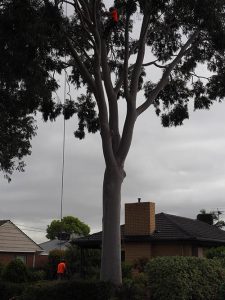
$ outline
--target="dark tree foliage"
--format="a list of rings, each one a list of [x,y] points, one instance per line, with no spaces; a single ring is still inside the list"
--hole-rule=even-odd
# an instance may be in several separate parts
[[[11,175],[14,169],[23,170],[24,166],[23,157],[31,153],[31,147],[30,140],[35,134],[36,129],[33,114],[38,111],[42,112],[44,120],[54,120],[62,111],[62,106],[54,102],[54,92],[59,88],[54,75],[69,67],[71,72],[68,80],[78,88],[85,86],[88,88],[87,94],[80,95],[75,102],[68,99],[63,110],[67,120],[76,112],[79,119],[78,128],[75,132],[75,136],[81,139],[85,137],[85,130],[93,133],[100,129],[92,93],[92,88],[81,73],[80,68],[67,46],[62,24],[66,30],[73,46],[76,50],[87,70],[94,75],[95,57],[90,34],[85,23],[85,15],[81,20],[82,7],[78,8],[78,2],[74,1],[75,10],[73,16],[68,19],[63,13],[62,1],[55,2],[35,0],[0,1],[0,57],[1,61],[0,70],[0,169],[6,174]],[[153,103],[155,107],[157,115],[161,116],[163,126],[174,126],[181,125],[184,119],[188,119],[188,102],[193,97],[195,109],[209,109],[214,101],[221,101],[225,95],[225,70],[224,49],[225,45],[224,22],[224,0],[205,0],[202,6],[202,1],[192,0],[180,0],[124,1],[116,0],[115,4],[122,16],[119,25],[107,41],[108,47],[108,62],[117,82],[122,71],[123,67],[125,40],[124,36],[125,28],[125,18],[130,18],[129,31],[135,25],[132,17],[138,9],[143,13],[147,12],[150,16],[148,33],[146,42],[155,58],[154,67],[160,67],[166,72],[168,66],[181,47],[186,37],[196,31],[198,32],[195,42],[171,72],[166,87],[158,94]],[[154,91],[158,83],[145,80],[146,73],[144,66],[140,76],[138,90],[144,88],[146,98]],[[104,30],[105,14],[106,10],[103,1],[96,1],[99,31]],[[214,75],[207,79],[198,76],[195,72],[196,66],[205,62]],[[138,41],[130,38],[129,48],[131,53],[135,54],[138,50]],[[117,96],[124,98],[123,83]],[[64,60],[65,54],[69,57],[67,66]],[[131,71],[128,76],[131,81]],[[92,4],[87,1],[90,8]]]
[[[213,223],[213,225],[221,229],[223,229],[225,226],[225,221],[221,219],[222,215],[223,215],[223,211],[216,209],[218,210],[214,210],[207,213],[205,209],[201,209],[200,212],[201,214],[206,215],[204,214],[208,214],[212,215]]]

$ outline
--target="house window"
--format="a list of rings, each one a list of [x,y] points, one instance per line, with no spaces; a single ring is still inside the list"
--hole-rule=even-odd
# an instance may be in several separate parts
[[[26,255],[16,255],[16,257],[14,258],[21,260],[25,265],[27,260],[27,259]]]

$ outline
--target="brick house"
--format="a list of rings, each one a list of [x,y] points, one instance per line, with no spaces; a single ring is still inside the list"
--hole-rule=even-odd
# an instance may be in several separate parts
[[[39,246],[30,238],[14,224],[9,220],[0,220],[0,263],[4,264],[4,265],[17,258],[22,260],[28,267],[32,268],[36,267],[40,264],[41,258],[39,254],[44,250]]]
[[[121,230],[122,260],[129,262],[133,262],[138,259],[143,258],[150,258],[158,256],[191,256],[204,257],[204,250],[212,247],[224,245],[225,247],[225,231],[201,221],[183,217],[162,213],[155,214],[155,203],[151,202],[139,202],[137,203],[131,203],[125,204],[125,225],[121,225]],[[88,236],[77,239],[73,242],[82,249],[89,248],[101,248],[102,231]]]

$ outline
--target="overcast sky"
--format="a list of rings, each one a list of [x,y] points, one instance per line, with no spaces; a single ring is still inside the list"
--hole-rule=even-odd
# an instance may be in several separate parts
[[[225,103],[214,105],[210,111],[199,111],[192,114],[182,127],[172,128],[163,128],[154,113],[150,110],[137,121],[134,136],[133,144],[125,166],[127,174],[122,191],[122,224],[124,219],[124,203],[137,201],[138,196],[144,201],[155,201],[157,211],[195,218],[201,208],[209,210],[220,209],[225,210],[224,200],[225,196],[225,123],[224,119]],[[26,159],[27,166],[25,173],[15,173],[10,184],[1,175],[0,182],[0,194],[1,202],[0,219],[9,219],[16,224],[38,243],[45,240],[45,229],[52,219],[60,218],[60,203],[63,123],[61,118],[57,122],[49,123],[38,122],[39,129],[38,134],[33,140],[33,146],[32,155]],[[102,204],[101,196],[104,165],[99,134],[89,135],[82,142],[73,137],[73,121],[69,121],[66,126],[65,178],[64,184],[63,215],[73,215],[90,225],[92,232],[101,230]],[[31,231],[39,228],[40,232]]]
[[[142,197],[142,201],[154,201],[156,205],[156,212],[163,212],[188,217],[195,218],[200,209],[213,210],[219,209],[225,211],[225,117],[225,103],[217,103],[208,111],[198,111],[191,114],[189,120],[185,121],[183,126],[175,128],[162,128],[160,119],[156,117],[152,108],[139,118],[136,124],[132,146],[126,162],[125,168],[127,175],[124,182],[122,192],[122,203],[121,224],[124,220],[124,203],[131,202],[136,202],[138,197]],[[60,218],[61,173],[62,161],[63,119],[59,118],[55,123],[44,123],[38,118],[38,133],[32,142],[32,155],[25,159],[27,165],[25,173],[15,173],[10,184],[0,175],[0,198],[1,202],[0,219],[9,219],[38,243],[45,241],[45,230],[51,220]],[[64,180],[63,215],[72,215],[79,218],[90,226],[92,232],[101,230],[102,208],[102,185],[104,166],[99,133],[92,135],[87,135],[86,139],[81,141],[74,138],[73,132],[76,128],[76,123],[73,119],[66,123],[65,175]]]

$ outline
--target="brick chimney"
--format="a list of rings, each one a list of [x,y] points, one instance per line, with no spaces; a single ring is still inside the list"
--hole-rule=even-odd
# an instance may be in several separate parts
[[[141,202],[139,197],[138,202],[139,203],[129,203],[125,204],[125,235],[149,235],[155,232],[155,203],[151,202]]]

